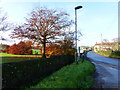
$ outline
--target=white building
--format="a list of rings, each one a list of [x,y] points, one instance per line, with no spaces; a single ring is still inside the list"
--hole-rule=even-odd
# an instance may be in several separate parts
[[[120,42],[108,42],[110,43],[106,42],[108,43],[96,43],[94,46],[94,50],[95,52],[103,50],[102,51],[112,50],[115,51],[116,50],[120,50]]]

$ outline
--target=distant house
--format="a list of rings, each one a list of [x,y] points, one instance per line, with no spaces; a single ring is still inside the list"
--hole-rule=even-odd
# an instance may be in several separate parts
[[[94,46],[94,50],[95,52],[100,51],[104,51],[111,50],[115,51],[116,50],[120,50],[120,42],[109,42],[105,43],[96,43]]]

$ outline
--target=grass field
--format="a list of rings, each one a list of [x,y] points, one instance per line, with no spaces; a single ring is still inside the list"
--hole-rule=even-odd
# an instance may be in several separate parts
[[[32,49],[32,54],[40,54],[40,50]]]
[[[0,56],[11,56],[13,54],[4,53],[0,53]]]
[[[115,58],[120,59],[120,54],[118,54],[120,51],[113,51],[113,53],[110,49],[109,51],[104,51],[94,52],[96,53],[106,57]],[[116,52],[117,52],[117,53],[116,54]]]
[[[0,53],[0,57],[5,57],[9,56],[10,57],[15,57],[13,56],[18,57],[40,57],[42,55],[17,55],[5,53]]]
[[[26,60],[37,60],[43,56],[39,55],[16,55],[4,53],[0,53],[0,63],[5,63],[14,62],[18,62]]]
[[[70,65],[64,67],[58,71],[49,76],[42,81],[37,84],[38,85],[32,86],[29,88],[26,89],[28,90],[32,90],[34,88],[88,88],[92,85],[94,81],[92,77],[91,76],[91,75],[94,71],[95,69],[93,65],[94,64],[92,64],[88,61],[85,60],[82,64],[81,61],[77,66],[76,63],[74,63]]]

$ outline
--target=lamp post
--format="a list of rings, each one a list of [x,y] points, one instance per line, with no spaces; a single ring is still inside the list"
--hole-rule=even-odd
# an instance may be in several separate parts
[[[75,59],[77,65],[78,63],[78,59],[77,61],[78,56],[77,49],[77,9],[83,8],[81,7],[83,6],[79,6],[75,7],[75,42],[76,40],[75,47],[76,48],[75,55]]]

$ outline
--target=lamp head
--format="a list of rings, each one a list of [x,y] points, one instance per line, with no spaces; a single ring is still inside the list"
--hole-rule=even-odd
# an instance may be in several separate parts
[[[76,9],[75,10],[82,8],[82,6],[78,6],[74,8]]]

